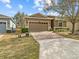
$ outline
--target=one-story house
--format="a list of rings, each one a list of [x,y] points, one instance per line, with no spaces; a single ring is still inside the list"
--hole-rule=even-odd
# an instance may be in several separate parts
[[[5,15],[0,14],[0,33],[6,33],[7,31],[11,31],[16,29],[16,25],[14,21],[13,22],[13,18],[10,17]]]
[[[54,30],[59,27],[57,23],[56,24],[57,20],[56,21],[54,16],[46,16],[39,13],[29,16],[27,16],[23,19],[25,19],[25,23],[24,23],[26,26],[27,29],[28,27],[30,32],[34,32],[43,31]],[[60,24],[60,26],[61,26],[61,25]]]
[[[54,18],[50,18],[43,15],[39,13],[29,16],[27,16],[23,19],[25,19],[25,23],[24,23],[26,28],[29,28],[29,32],[36,32],[43,31],[47,31],[51,29],[51,20],[52,22]]]
[[[24,23],[26,28],[29,28],[29,31],[32,32],[46,31],[50,30],[59,31],[71,31],[72,29],[72,24],[68,21],[66,17],[50,16],[46,16],[39,13],[35,14],[32,14],[34,15],[24,17],[25,21]],[[77,23],[76,25],[76,29],[74,30],[79,30],[79,24]]]

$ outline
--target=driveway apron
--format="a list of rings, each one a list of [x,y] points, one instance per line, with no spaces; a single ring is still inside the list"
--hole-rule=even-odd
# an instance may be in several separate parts
[[[34,33],[31,33],[31,34],[38,43],[39,41],[40,46],[40,50],[39,59],[79,59],[79,41],[74,40],[69,38],[65,38],[56,34],[57,33],[47,32],[38,32]]]

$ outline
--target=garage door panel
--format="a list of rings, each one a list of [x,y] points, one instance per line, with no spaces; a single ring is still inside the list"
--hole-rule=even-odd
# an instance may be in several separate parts
[[[32,32],[36,32],[43,31],[47,31],[48,29],[48,23],[44,23],[40,22],[42,23],[35,22],[37,23],[33,22],[35,23],[31,22],[29,24],[29,31]]]
[[[6,31],[6,23],[4,22],[0,22],[0,33],[5,33]]]

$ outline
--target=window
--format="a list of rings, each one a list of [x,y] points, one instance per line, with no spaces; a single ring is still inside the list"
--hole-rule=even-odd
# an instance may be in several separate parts
[[[59,22],[59,26],[62,27],[62,22]]]

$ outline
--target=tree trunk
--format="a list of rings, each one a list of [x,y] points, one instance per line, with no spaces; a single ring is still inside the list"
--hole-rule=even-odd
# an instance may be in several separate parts
[[[75,30],[75,23],[72,23],[72,34],[74,34]]]

